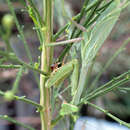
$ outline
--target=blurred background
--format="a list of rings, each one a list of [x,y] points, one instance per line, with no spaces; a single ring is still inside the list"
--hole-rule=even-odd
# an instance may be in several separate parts
[[[111,58],[114,53],[129,36],[130,38],[130,5],[122,12],[120,17],[116,25],[110,35],[101,49],[98,57],[96,60],[90,81],[92,81],[101,70],[107,61]],[[121,91],[115,91],[117,92],[107,94],[107,95],[97,99],[95,103],[103,108],[106,108],[110,112],[126,122],[130,122],[130,93],[123,90]],[[39,113],[37,113],[35,108],[22,102],[15,101],[9,102],[5,102],[1,96],[0,99],[0,114],[6,114],[22,122],[29,124],[33,126],[38,130],[40,129],[40,124]],[[29,16],[28,16],[27,12],[24,8],[22,0],[12,0],[18,19],[20,23],[23,27],[25,36],[32,53],[33,59],[35,61],[37,61],[37,57],[40,55],[38,49],[39,45],[38,39],[36,35],[35,29],[33,27],[33,23]],[[123,52],[119,54],[117,58],[113,61],[109,68],[103,73],[98,82],[97,85],[100,85],[105,83],[112,79],[113,77],[117,76],[130,69],[130,44],[128,44]],[[29,73],[23,75],[20,85],[18,93],[19,97],[24,95],[30,99],[35,100],[33,101],[39,102],[39,92],[37,84],[33,76],[31,71],[27,72]],[[11,37],[10,36],[11,45],[18,57],[28,63],[28,60],[26,56],[22,42],[18,36],[18,31],[15,25],[12,30]],[[13,70],[6,70],[0,69],[0,90],[5,91],[10,89],[14,80],[16,76],[17,71],[12,69]],[[66,19],[62,15],[62,6],[60,0],[55,0],[55,5],[59,4],[58,5],[58,9],[56,5],[54,9],[55,10],[54,17],[54,33],[56,33],[58,29],[66,23]],[[73,16],[79,12],[82,6],[83,0],[66,0],[64,5],[68,15]],[[108,120],[114,122],[111,119],[102,113],[85,105],[83,105],[80,111],[80,116],[91,116]],[[24,128],[17,126],[6,121],[0,120],[0,130],[24,130]],[[4,15],[9,13],[9,9],[5,1],[6,0],[0,0],[0,23],[1,25],[1,20]],[[42,0],[34,0],[40,12],[42,12],[42,3],[41,5]],[[58,56],[64,47],[64,46],[55,48],[55,58]],[[0,47],[5,47],[4,43],[0,36]],[[130,83],[125,85],[125,87],[130,87]]]

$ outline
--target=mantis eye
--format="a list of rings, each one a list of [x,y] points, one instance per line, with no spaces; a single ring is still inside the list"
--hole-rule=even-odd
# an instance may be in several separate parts
[[[62,63],[58,62],[59,63],[55,63],[51,65],[51,70],[54,71],[56,69],[61,67],[62,65]]]
[[[59,62],[57,64],[59,69],[62,65],[62,64],[63,63]]]

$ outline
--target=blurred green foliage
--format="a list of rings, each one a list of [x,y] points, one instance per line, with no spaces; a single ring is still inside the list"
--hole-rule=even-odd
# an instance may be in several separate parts
[[[105,97],[104,95],[103,100],[103,102],[106,108],[107,108],[119,116],[119,113],[121,117],[123,117],[130,116],[130,106],[129,95],[130,91],[120,90],[122,89],[116,89],[116,90],[115,94],[111,93]],[[130,53],[128,53],[124,51],[114,60],[109,68],[103,74],[100,79],[97,83],[96,86],[99,86],[105,83],[109,80],[113,79],[113,77],[117,76],[122,73],[129,69],[130,65],[130,61],[129,59]],[[130,10],[130,4],[121,14],[120,19],[119,17],[118,23],[114,28],[109,38],[113,44],[112,46],[114,46],[116,39],[118,41],[123,38],[126,37],[130,35],[130,16],[129,18]],[[94,70],[92,71],[92,75],[89,80],[90,80],[90,84],[94,77],[100,72],[107,61],[112,55],[116,49],[111,49],[107,46],[109,46],[109,42],[106,46],[105,50],[106,51],[99,54],[100,55],[100,59],[97,58],[94,66]],[[63,10],[61,2],[59,0],[56,0],[55,7],[55,30],[58,30],[58,28],[64,25],[68,20],[67,18],[63,16]],[[71,48],[71,53],[69,57],[70,58],[77,58],[80,60],[81,57],[79,53],[80,48],[79,43]],[[68,16],[73,16],[74,12],[71,7],[71,4],[77,5],[74,4],[78,4],[78,2],[76,3],[75,0],[73,0],[72,3],[69,3],[69,1],[66,2],[64,6],[68,9],[66,11]],[[40,10],[41,6],[40,1],[35,1],[37,5],[39,8]],[[33,34],[32,33],[32,31],[30,29],[26,28],[27,33]],[[121,87],[129,87],[130,85],[130,83],[128,83],[124,86]],[[5,0],[1,0],[0,2],[5,4]],[[14,2],[18,2],[17,0],[11,0]],[[23,2],[25,1],[23,0],[19,0],[19,2]],[[60,2],[60,6],[58,3]],[[59,6],[57,9],[57,5]],[[118,42],[117,42],[116,44],[118,44]]]

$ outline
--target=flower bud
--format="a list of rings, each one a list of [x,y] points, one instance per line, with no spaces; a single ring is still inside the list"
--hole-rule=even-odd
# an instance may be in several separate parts
[[[3,16],[2,21],[2,26],[6,29],[12,29],[12,28],[14,24],[14,19],[12,15],[11,14],[7,14]]]
[[[12,101],[14,99],[14,95],[12,91],[7,91],[4,96],[4,99],[7,101]]]

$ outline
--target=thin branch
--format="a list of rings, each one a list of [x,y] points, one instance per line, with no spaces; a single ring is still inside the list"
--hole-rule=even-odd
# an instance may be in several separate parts
[[[13,54],[12,56],[10,53],[9,53],[2,51],[0,51],[0,55],[4,56],[10,60],[17,62],[19,64],[24,66],[37,72],[46,76],[48,76],[48,73],[41,71],[43,70],[38,69],[31,65],[26,63],[18,58],[19,57],[15,57],[17,56]],[[4,67],[4,66],[3,65],[3,67]],[[5,67],[6,67],[6,66],[5,65]],[[8,67],[8,66],[7,65],[7,67]],[[13,67],[13,66],[12,65],[12,67]],[[16,67],[16,66],[15,65],[15,67]]]
[[[103,68],[98,74],[90,86],[91,91],[92,90],[92,88],[93,90],[96,85],[100,77],[103,73],[103,71],[104,73],[106,69],[111,65],[114,60],[119,54],[120,53],[123,51],[125,46],[129,43],[130,43],[130,38],[128,38],[128,39],[124,41],[124,42],[120,47],[113,55],[108,61]]]
[[[14,83],[11,91],[13,92],[14,95],[17,91],[21,77],[22,77],[22,74],[24,70],[24,67],[22,67],[18,70],[20,71],[17,73],[16,79]]]
[[[31,62],[32,62],[32,58],[30,50],[24,36],[23,30],[20,25],[16,16],[15,11],[12,4],[10,0],[6,0],[8,4],[10,10],[14,18],[14,20],[16,24],[18,30],[21,38],[24,44],[25,49],[28,57]]]
[[[93,107],[102,112],[113,119],[113,120],[117,121],[120,125],[124,125],[128,127],[129,129],[130,127],[130,123],[125,122],[121,120],[115,116],[110,113],[106,110],[100,107],[98,107],[98,106],[87,101],[86,104],[91,105],[89,106]]]
[[[0,68],[7,69],[18,69],[22,67],[21,65],[15,65],[12,64],[8,65],[0,65]]]
[[[57,39],[56,38],[56,42],[58,42],[66,39],[67,37],[67,35],[64,35],[62,36]]]
[[[105,84],[100,87],[99,87],[93,91],[85,97],[84,96],[81,100],[81,103],[78,104],[81,104],[85,102],[85,101],[89,101],[96,98],[100,96],[102,96],[107,93],[110,92],[120,86],[130,81],[130,71],[129,71],[125,73],[124,73],[121,75],[117,77],[112,79],[112,80]]]
[[[18,97],[20,96],[15,96],[14,94],[13,99],[15,100],[22,101],[28,104],[30,104],[40,109],[44,108],[39,104],[33,101],[26,98],[24,97],[26,96]],[[0,96],[5,96],[5,93],[0,90]]]
[[[86,31],[86,28],[72,19],[68,17],[67,17],[73,25],[79,29],[84,32]]]
[[[25,125],[25,124],[18,121],[12,118],[7,115],[0,115],[0,119],[5,120],[6,120],[17,125],[19,125],[27,129],[32,130],[36,130],[34,128],[28,125]]]
[[[68,28],[69,24],[66,24],[66,25],[59,29],[57,33],[53,36],[53,41],[57,41],[55,40]]]
[[[74,43],[75,42],[79,42],[85,39],[81,37],[77,38],[76,38],[69,40],[62,41],[58,42],[54,42],[53,44],[53,42],[49,44],[46,44],[46,46],[55,46],[62,45],[69,44],[73,42]]]

